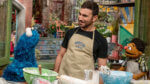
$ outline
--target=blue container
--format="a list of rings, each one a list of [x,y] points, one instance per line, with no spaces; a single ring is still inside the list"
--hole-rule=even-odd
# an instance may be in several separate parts
[[[55,39],[57,36],[56,31],[53,35]]]
[[[133,76],[133,74],[129,72],[121,71],[112,71],[111,70],[110,75],[104,74],[100,72],[100,76],[103,78],[104,84],[130,84],[130,82]]]

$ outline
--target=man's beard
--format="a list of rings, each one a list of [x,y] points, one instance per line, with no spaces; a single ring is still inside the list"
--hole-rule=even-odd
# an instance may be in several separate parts
[[[79,26],[84,29],[88,28],[88,27],[94,23],[90,22],[88,24],[84,23],[86,24],[84,26],[80,26],[79,24]],[[82,21],[81,20],[81,22],[82,22]]]

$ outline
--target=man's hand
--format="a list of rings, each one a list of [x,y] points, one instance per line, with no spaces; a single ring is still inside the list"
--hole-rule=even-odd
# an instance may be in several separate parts
[[[100,73],[101,71],[103,75],[104,74],[110,75],[110,68],[106,66],[102,66],[100,68],[99,66]]]

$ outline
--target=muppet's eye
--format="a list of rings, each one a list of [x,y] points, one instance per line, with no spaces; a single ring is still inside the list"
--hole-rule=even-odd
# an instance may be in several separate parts
[[[130,47],[127,48],[130,50],[132,50],[132,48]]]

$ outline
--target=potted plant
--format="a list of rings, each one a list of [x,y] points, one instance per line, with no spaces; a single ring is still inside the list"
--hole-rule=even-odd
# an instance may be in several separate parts
[[[117,43],[117,38],[119,26],[119,18],[118,18],[113,22],[112,23],[112,28],[113,26],[112,33],[112,43]]]
[[[56,24],[50,24],[49,28],[46,29],[48,30],[46,30],[48,34],[50,34],[54,35],[55,38],[56,36],[56,27],[57,29]]]

